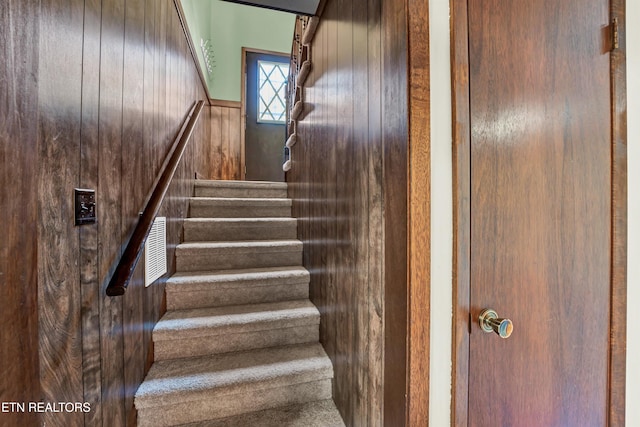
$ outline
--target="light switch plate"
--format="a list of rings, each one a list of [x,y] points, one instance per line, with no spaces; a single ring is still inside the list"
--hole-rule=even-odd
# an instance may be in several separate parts
[[[75,188],[75,225],[82,225],[96,222],[96,207],[95,190],[87,189],[81,189]]]

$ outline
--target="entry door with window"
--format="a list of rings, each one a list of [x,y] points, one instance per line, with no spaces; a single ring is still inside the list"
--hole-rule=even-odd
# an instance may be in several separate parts
[[[289,65],[289,57],[246,51],[245,102],[246,107],[245,150],[246,180],[273,181],[284,181],[284,173],[282,167],[284,160],[286,136],[285,126],[286,118],[286,87]]]
[[[610,22],[609,0],[468,0],[471,155],[471,244],[469,376],[468,422],[470,426],[517,426],[574,427],[607,425],[612,247],[612,155],[610,44],[607,28]]]

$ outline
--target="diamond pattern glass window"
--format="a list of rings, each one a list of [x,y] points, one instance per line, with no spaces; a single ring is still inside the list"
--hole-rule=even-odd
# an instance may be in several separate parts
[[[286,86],[289,69],[289,64],[265,61],[258,60],[258,123],[285,123],[286,119]]]

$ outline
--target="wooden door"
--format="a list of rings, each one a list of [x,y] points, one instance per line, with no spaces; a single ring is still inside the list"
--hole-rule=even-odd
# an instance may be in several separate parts
[[[468,0],[471,165],[470,306],[468,424],[472,426],[603,426],[607,424],[611,279],[612,144],[609,19],[609,0]],[[507,339],[481,331],[477,319],[484,308],[494,308],[500,316],[513,320],[513,334]]]
[[[287,81],[289,58],[285,56],[256,52],[246,51],[245,130],[245,152],[246,180],[275,181],[284,181],[284,173],[282,167],[284,160],[284,150],[286,141],[284,108],[280,101],[286,101],[284,85]]]

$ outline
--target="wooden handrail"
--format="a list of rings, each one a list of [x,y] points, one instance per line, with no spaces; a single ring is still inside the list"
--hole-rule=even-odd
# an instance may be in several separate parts
[[[158,213],[165,195],[172,180],[204,105],[204,101],[199,101],[193,105],[169,151],[154,183],[152,192],[142,212],[129,241],[105,291],[108,296],[118,296],[124,294],[138,262],[141,256],[152,225]]]

